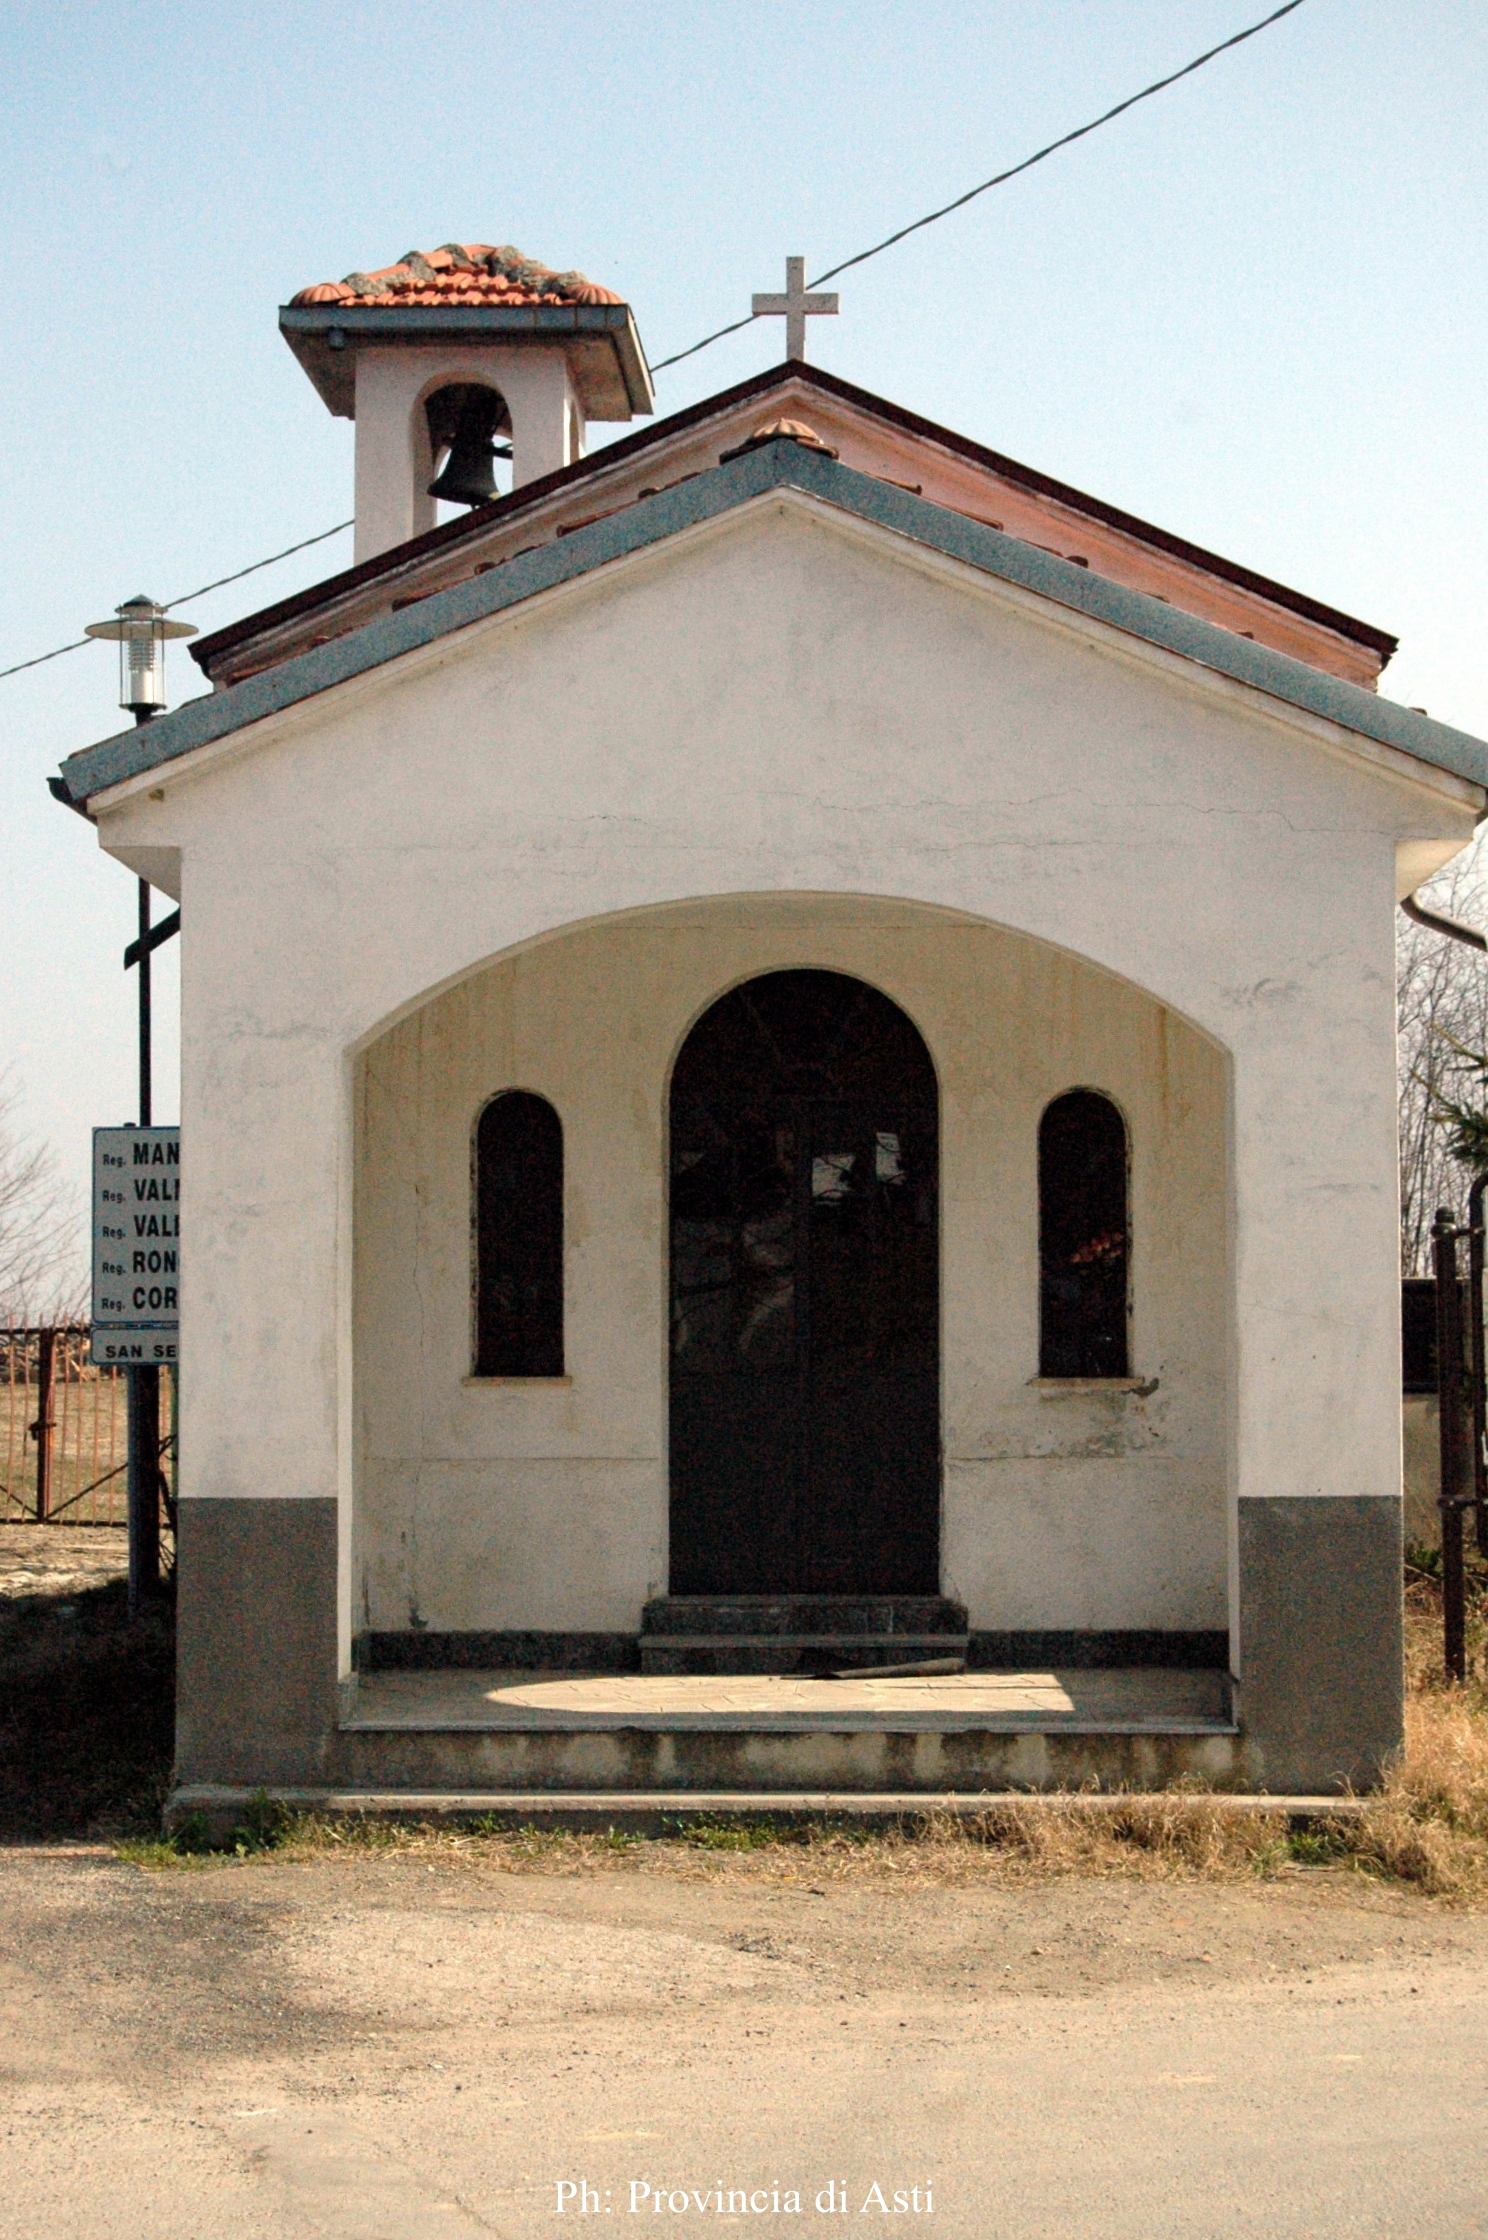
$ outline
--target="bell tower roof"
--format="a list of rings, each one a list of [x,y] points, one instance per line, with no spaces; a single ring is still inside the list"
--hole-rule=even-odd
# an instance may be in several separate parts
[[[586,418],[621,422],[655,407],[651,378],[632,312],[622,298],[576,271],[555,272],[508,245],[448,243],[428,252],[410,251],[391,266],[303,288],[280,311],[280,329],[332,414],[355,418],[356,358],[368,346],[481,340],[509,346],[526,342],[561,347]]]
[[[321,283],[300,291],[291,299],[293,308],[341,301],[442,306],[449,303],[619,303],[623,299],[576,271],[555,273],[513,247],[449,243],[431,252],[409,251],[393,265],[373,272],[354,272],[341,281]]]

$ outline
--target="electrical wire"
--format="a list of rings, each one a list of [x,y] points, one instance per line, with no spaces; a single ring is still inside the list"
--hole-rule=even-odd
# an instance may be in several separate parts
[[[201,598],[209,592],[230,584],[336,535],[353,526],[353,520],[347,520],[290,546],[275,554],[207,584],[164,604],[162,611],[168,611]],[[0,670],[0,680],[50,661],[93,642],[86,637],[41,655]]]
[[[194,601],[213,591],[321,542],[354,526],[354,517],[288,547],[272,556],[209,583],[164,604],[165,611]]]
[[[45,654],[20,662],[0,671],[0,678],[11,676],[20,672],[53,660],[73,650],[77,650],[92,641],[85,638],[59,647]]]
[[[1287,0],[1271,13],[1198,56],[1179,69],[1139,90],[1092,120],[1050,142],[1031,155],[928,214],[895,231],[874,246],[845,259],[806,283],[812,290],[962,208],[981,195],[1020,175],[1061,149],[1101,128],[1143,101],[1186,78],[1226,52],[1247,41],[1296,10],[1304,0]],[[686,349],[655,363],[651,370],[655,373],[685,360],[715,342],[754,323],[753,313],[722,327]]]
[[[1196,57],[1177,70],[1141,89],[1095,118],[1052,141],[1034,153],[890,235],[872,247],[839,262],[808,283],[811,290],[865,262],[1035,166],[1063,148],[1103,127],[1145,100],[1192,75],[1218,57],[1249,40],[1301,7],[1303,0],[1285,0],[1282,6]],[[348,520],[165,604],[165,611],[184,605],[323,541],[354,525]],[[753,324],[757,315],[751,312],[674,355],[656,362],[651,371],[658,372],[701,352],[712,344]],[[86,637],[0,670],[0,680],[46,663],[90,643]]]

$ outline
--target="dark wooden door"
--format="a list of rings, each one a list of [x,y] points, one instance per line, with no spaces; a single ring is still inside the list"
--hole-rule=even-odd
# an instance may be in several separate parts
[[[933,1067],[918,1031],[892,1001],[860,981],[825,971],[766,974],[721,998],[691,1033],[675,1068],[671,1104],[671,1586],[672,1594],[936,1594],[939,1584],[938,1106]]]

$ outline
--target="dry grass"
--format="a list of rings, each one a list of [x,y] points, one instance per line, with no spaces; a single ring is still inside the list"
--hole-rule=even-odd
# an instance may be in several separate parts
[[[697,1878],[817,1884],[850,1880],[908,1887],[1070,1876],[1114,1876],[1145,1881],[1226,1880],[1293,1875],[1319,1869],[1373,1875],[1450,1904],[1488,1906],[1488,1574],[1475,1584],[1468,1685],[1450,1688],[1441,1679],[1441,1605],[1434,1581],[1416,1574],[1407,1586],[1407,1744],[1380,1791],[1360,1801],[1356,1813],[1298,1828],[1200,1788],[1100,1801],[1071,1796],[1000,1800],[976,1816],[927,1815],[885,1832],[818,1824],[794,1828],[766,1820],[687,1824],[665,1837],[557,1833],[475,1822],[447,1826],[285,1814],[264,1800],[224,1854],[188,1826],[169,1841],[122,1844],[122,1854],[147,1867],[204,1866],[263,1854],[286,1860],[407,1853],[493,1871],[576,1875],[617,1868]],[[111,1788],[138,1792],[139,1770],[131,1765]],[[95,1797],[88,1820],[97,1829],[109,1818]]]
[[[1409,1572],[1406,1596],[1406,1745],[1380,1792],[1366,1801],[1353,1840],[1357,1863],[1413,1884],[1433,1895],[1479,1904],[1488,1902],[1488,1574],[1476,1563],[1470,1573],[1467,1683],[1450,1686],[1443,1677],[1440,1589],[1432,1578]]]
[[[1413,1586],[1409,1599],[1407,1745],[1380,1792],[1361,1801],[1356,1813],[1300,1828],[1199,1788],[1097,1801],[1079,1796],[1004,1799],[972,1817],[930,1814],[872,1834],[852,1826],[735,1820],[685,1824],[667,1837],[549,1832],[476,1822],[453,1826],[280,1814],[267,1803],[240,1833],[234,1855],[306,1860],[352,1854],[418,1854],[454,1866],[571,1876],[617,1868],[716,1881],[879,1884],[905,1888],[1082,1876],[1168,1881],[1273,1878],[1321,1869],[1373,1875],[1454,1904],[1488,1904],[1488,1694],[1481,1624],[1476,1627],[1475,1675],[1467,1688],[1448,1688],[1439,1678],[1441,1614],[1430,1582]],[[127,1855],[148,1866],[210,1863],[187,1829],[170,1844],[129,1845]]]
[[[1461,1817],[1461,1734],[1451,1732],[1424,1779],[1402,1778],[1353,1817],[1296,1829],[1216,1795],[1179,1791],[1114,1800],[1095,1809],[1079,1797],[1007,1799],[976,1815],[927,1814],[886,1832],[820,1824],[793,1829],[765,1821],[691,1823],[667,1837],[556,1832],[466,1823],[463,1827],[295,1815],[242,1833],[236,1856],[271,1850],[279,1858],[306,1860],[353,1853],[414,1854],[496,1871],[572,1876],[619,1868],[698,1879],[775,1883],[875,1883],[905,1888],[1023,1882],[1056,1876],[1115,1877],[1146,1882],[1227,1881],[1283,1877],[1322,1868],[1375,1875],[1460,1904],[1488,1903],[1488,1813],[1480,1800],[1473,1825]],[[129,1846],[129,1855],[144,1865],[210,1862],[168,1846]],[[1481,1723],[1468,1737],[1469,1779],[1482,1799],[1488,1738]]]
[[[307,1858],[342,1851],[424,1852],[508,1871],[572,1875],[621,1866],[697,1879],[821,1884],[871,1881],[905,1888],[1039,1879],[1054,1875],[1119,1875],[1148,1881],[1231,1877],[1284,1869],[1296,1863],[1287,1835],[1219,1798],[1180,1791],[1115,1801],[1094,1810],[1078,1797],[1008,1798],[973,1816],[928,1812],[887,1830],[817,1823],[793,1827],[762,1819],[683,1823],[671,1837],[575,1833],[474,1826],[458,1828],[299,1816],[286,1823],[274,1846],[279,1856]],[[1321,1841],[1332,1865],[1331,1838]]]

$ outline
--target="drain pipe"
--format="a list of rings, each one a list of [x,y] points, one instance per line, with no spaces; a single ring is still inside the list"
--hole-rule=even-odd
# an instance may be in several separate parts
[[[1413,892],[1401,900],[1400,907],[1406,916],[1425,929],[1454,939],[1480,951],[1488,951],[1488,936],[1457,920],[1434,911],[1420,903],[1417,892]]]

